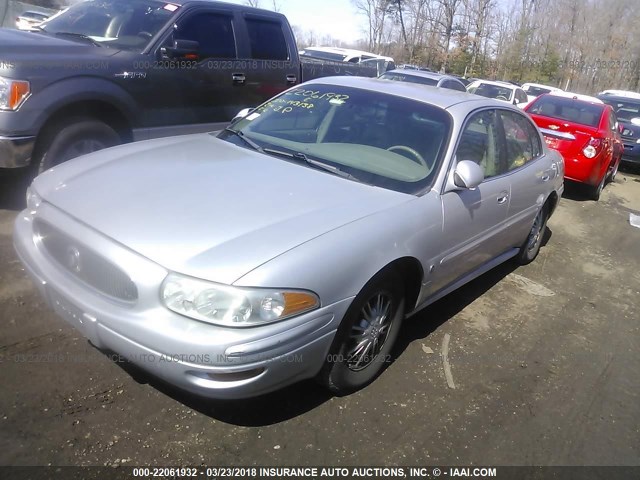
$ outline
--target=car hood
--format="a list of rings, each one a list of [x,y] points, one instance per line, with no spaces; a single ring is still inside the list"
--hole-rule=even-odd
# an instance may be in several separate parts
[[[46,201],[96,230],[170,270],[218,282],[230,284],[256,267],[285,252],[324,233],[381,210],[415,198],[409,195],[358,183],[324,172],[258,153],[203,134],[140,142],[106,150],[73,160],[47,171],[35,180],[33,188]]]

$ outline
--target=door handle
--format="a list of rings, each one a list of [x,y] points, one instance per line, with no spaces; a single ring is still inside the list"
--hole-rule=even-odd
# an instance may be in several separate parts
[[[546,174],[544,174],[541,178],[542,182],[546,182],[550,179],[550,175]]]
[[[242,73],[233,73],[232,76],[232,80],[234,84],[237,84],[242,85],[245,83],[246,79],[245,75]]]
[[[286,75],[286,80],[288,84],[294,84],[297,82],[297,78],[295,75],[289,74],[290,75]]]
[[[507,194],[503,194],[497,198],[497,203],[500,204],[504,204],[508,200],[508,196]]]

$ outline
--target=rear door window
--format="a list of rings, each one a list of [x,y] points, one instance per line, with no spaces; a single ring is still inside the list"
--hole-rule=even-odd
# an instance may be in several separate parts
[[[251,58],[267,60],[288,60],[289,56],[286,39],[280,22],[253,18],[246,18],[246,23],[250,40]]]

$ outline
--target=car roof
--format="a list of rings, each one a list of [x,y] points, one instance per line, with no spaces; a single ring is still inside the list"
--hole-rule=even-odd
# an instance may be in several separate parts
[[[602,100],[592,96],[572,92],[560,91],[561,92],[551,91],[548,95],[565,97],[592,103],[603,104]]]
[[[636,97],[629,96],[623,95],[603,94],[599,94],[597,98],[604,101],[611,100],[615,102],[621,102],[633,104],[640,104],[640,96]]]
[[[563,90],[557,87],[536,83],[531,82],[527,82],[523,84],[522,85],[523,90],[525,86],[529,86],[542,88],[551,89],[556,89],[559,91]]]
[[[465,92],[449,89],[429,86],[410,82],[392,82],[375,78],[348,76],[324,77],[308,81],[303,85],[321,84],[351,87],[399,96],[426,103],[445,109],[463,103],[473,103],[474,107],[489,106],[497,106],[508,109],[509,105],[499,101],[475,95]]]
[[[377,59],[383,59],[391,61],[394,60],[390,57],[380,55],[370,52],[353,49],[349,49],[338,47],[332,47],[310,46],[312,47],[307,47],[301,50],[312,50],[324,52],[342,54],[348,56],[361,56],[365,55]]]
[[[482,83],[491,85],[495,86],[506,87],[513,89],[522,88],[514,84],[508,82],[498,81],[494,81],[478,79],[470,83]]]
[[[20,16],[26,15],[28,14],[32,15],[45,16],[49,16],[49,14],[44,12],[36,11],[28,10],[30,11],[26,11],[19,15]]]
[[[598,94],[598,97],[604,96],[606,97],[613,96],[623,98],[627,98],[640,99],[640,93],[631,91],[623,90],[604,90]]]

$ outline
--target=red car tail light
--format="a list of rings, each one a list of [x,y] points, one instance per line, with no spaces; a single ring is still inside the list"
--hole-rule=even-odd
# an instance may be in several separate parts
[[[588,159],[594,158],[598,154],[602,147],[602,139],[598,138],[594,138],[592,137],[587,144],[583,149],[583,153]]]

